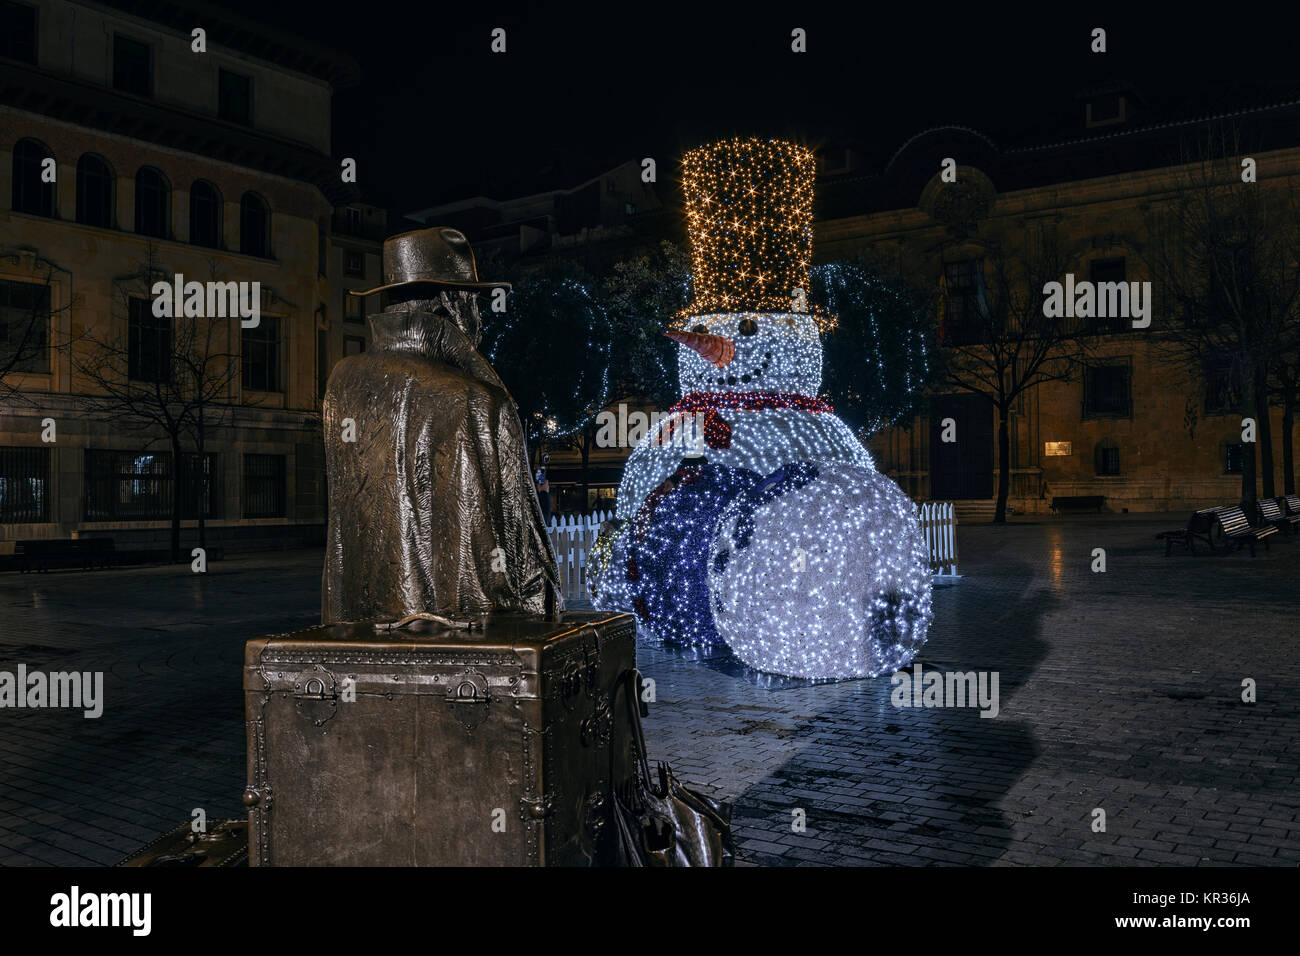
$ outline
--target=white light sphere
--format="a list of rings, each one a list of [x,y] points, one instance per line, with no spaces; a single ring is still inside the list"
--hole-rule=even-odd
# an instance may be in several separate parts
[[[721,515],[709,549],[709,584],[717,632],[744,663],[764,672],[804,678],[869,677],[898,670],[909,663],[925,641],[931,617],[931,581],[927,549],[912,502],[893,481],[873,469],[854,464],[798,462],[772,473],[753,489],[738,496]]]

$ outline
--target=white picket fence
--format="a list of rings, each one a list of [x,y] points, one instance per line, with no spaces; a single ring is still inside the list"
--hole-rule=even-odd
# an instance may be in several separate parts
[[[601,524],[613,517],[613,512],[598,512],[583,516],[569,515],[552,517],[548,530],[550,541],[557,558],[561,586],[567,600],[579,599],[590,600],[591,596],[587,571],[587,558],[594,544]]]
[[[613,517],[613,512],[596,512],[585,516],[566,515],[553,517],[548,530],[550,541],[557,557],[561,585],[567,600],[590,600],[587,562],[601,524]],[[919,522],[929,551],[931,573],[944,578],[957,576],[956,513],[952,502],[924,502],[917,505]]]
[[[917,505],[918,518],[929,551],[931,571],[937,576],[957,577],[957,550],[956,531],[957,519],[954,502],[922,502]]]

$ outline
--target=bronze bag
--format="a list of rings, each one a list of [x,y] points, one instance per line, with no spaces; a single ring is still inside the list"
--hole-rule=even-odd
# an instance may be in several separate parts
[[[652,777],[648,762],[641,712],[639,672],[632,668],[619,683],[627,698],[637,767],[629,782],[615,790],[615,818],[624,864],[633,867],[728,867],[734,865],[734,845],[730,823],[730,807],[694,791],[680,782],[666,763],[657,763],[657,775]]]

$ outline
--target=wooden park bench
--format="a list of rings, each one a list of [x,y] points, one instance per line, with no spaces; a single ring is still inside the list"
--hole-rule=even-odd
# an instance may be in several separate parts
[[[1262,523],[1278,528],[1286,534],[1294,533],[1297,525],[1300,525],[1300,514],[1285,514],[1275,498],[1259,498],[1257,504]]]
[[[1170,556],[1174,543],[1181,543],[1185,549],[1195,554],[1195,541],[1202,540],[1212,551],[1216,550],[1213,539],[1213,532],[1220,508],[1217,507],[1194,512],[1189,518],[1185,528],[1160,533],[1156,535],[1157,540],[1163,539],[1166,544],[1166,556]]]
[[[48,571],[52,565],[66,567],[79,565],[83,570],[92,570],[96,564],[106,569],[111,566],[115,547],[113,537],[92,537],[77,539],[44,539],[22,540],[15,543],[14,557],[22,560],[22,573]]]
[[[1300,495],[1292,494],[1288,494],[1281,500],[1285,502],[1286,512],[1289,515],[1295,515],[1300,516]]]
[[[1248,545],[1252,558],[1255,554],[1255,544],[1262,541],[1267,551],[1269,548],[1268,537],[1277,533],[1278,529],[1274,525],[1252,526],[1240,507],[1227,507],[1219,510],[1217,517],[1225,539],[1237,548]]]
[[[1082,496],[1054,496],[1050,507],[1053,512],[1059,512],[1065,508],[1094,509],[1099,513],[1104,503],[1105,495],[1084,495]]]

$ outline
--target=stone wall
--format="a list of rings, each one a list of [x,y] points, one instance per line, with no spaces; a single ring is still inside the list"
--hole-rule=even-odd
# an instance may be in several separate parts
[[[1149,329],[1121,331],[1098,339],[1093,360],[1131,365],[1131,414],[1118,417],[1086,417],[1082,381],[1044,383],[1022,397],[1011,410],[1013,483],[1010,505],[1020,512],[1047,511],[1053,496],[1105,495],[1107,511],[1183,510],[1240,499],[1240,475],[1227,473],[1227,446],[1241,441],[1241,415],[1210,410],[1205,401],[1206,385],[1199,368],[1169,352],[1162,330],[1170,318],[1156,297]],[[1165,168],[990,195],[988,207],[973,236],[956,237],[926,211],[939,174],[918,197],[917,208],[818,222],[816,255],[821,261],[864,254],[901,264],[914,281],[937,283],[943,262],[980,255],[980,240],[995,237],[1010,242],[1042,222],[1054,229],[1069,255],[1066,269],[1083,280],[1093,259],[1124,256],[1128,281],[1149,281],[1142,257],[1148,213],[1154,206],[1170,200],[1188,175],[1185,169]],[[874,437],[870,446],[880,468],[892,474],[913,497],[930,498],[928,466],[931,422],[924,409],[906,428],[894,428]],[[1256,153],[1261,189],[1300,186],[1300,148]],[[1093,451],[1103,439],[1119,447],[1120,474],[1098,475]],[[1275,492],[1282,493],[1281,409],[1272,411]],[[1070,456],[1046,456],[1045,442],[1070,442]],[[958,180],[990,182],[977,170],[958,166]],[[995,426],[993,464],[997,463]]]
[[[54,341],[72,344],[53,353],[49,374],[11,374],[6,380],[19,394],[0,400],[0,446],[40,446],[41,420],[55,418],[58,438],[52,449],[53,492],[51,522],[35,526],[0,524],[0,541],[61,535],[88,529],[82,508],[85,449],[167,450],[158,431],[129,431],[125,422],[95,421],[78,398],[94,392],[94,384],[75,374],[74,350],[89,348],[91,340],[124,336],[128,327],[121,279],[134,273],[151,257],[164,274],[182,273],[188,280],[261,282],[264,316],[277,316],[281,329],[281,390],[273,392],[244,392],[237,377],[228,397],[237,409],[232,424],[213,431],[207,449],[217,454],[225,499],[218,525],[318,524],[324,520],[324,482],[314,450],[319,444],[317,331],[337,328],[342,314],[329,314],[331,279],[318,270],[318,241],[332,208],[314,186],[182,151],[146,146],[130,139],[0,107],[0,280],[40,282],[50,272]],[[34,138],[51,150],[57,162],[56,218],[28,215],[10,210],[13,145],[21,138]],[[287,513],[283,519],[243,519],[240,501],[242,455],[250,452],[286,455]],[[76,223],[77,159],[87,151],[105,158],[116,175],[115,217],[112,229]],[[150,238],[134,234],[134,176],[141,164],[160,169],[172,185],[170,237]],[[216,185],[224,201],[221,250],[189,244],[189,188],[199,178]],[[254,191],[270,208],[271,237],[269,258],[239,254],[240,196]],[[238,354],[241,331],[238,318],[228,321],[220,347]],[[343,352],[340,340],[325,358],[331,364]],[[129,522],[137,530],[157,523]]]

